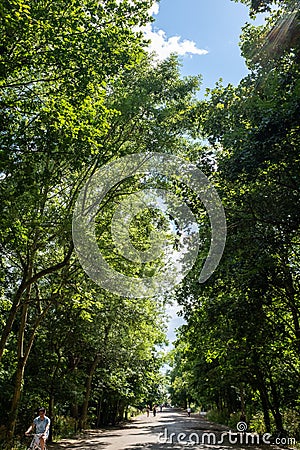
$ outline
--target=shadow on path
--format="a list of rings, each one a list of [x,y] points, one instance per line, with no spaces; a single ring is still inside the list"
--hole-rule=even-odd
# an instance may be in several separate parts
[[[193,449],[202,450],[206,449],[223,450],[253,450],[266,449],[270,450],[270,446],[262,445],[250,439],[247,443],[245,440],[245,435],[232,431],[231,433],[228,427],[209,422],[205,417],[193,414],[189,418],[183,410],[167,409],[162,412],[158,413],[156,417],[143,415],[139,416],[123,427],[100,430],[90,430],[86,432],[77,439],[65,439],[56,444],[49,444],[49,450],[63,450],[67,449],[88,450],[160,450]],[[272,446],[272,450],[276,450],[280,447]]]

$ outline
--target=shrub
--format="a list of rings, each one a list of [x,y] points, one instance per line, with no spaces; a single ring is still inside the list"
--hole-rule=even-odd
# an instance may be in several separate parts
[[[229,417],[229,415],[228,410],[224,409],[225,410],[220,411],[216,409],[211,409],[213,410],[208,411],[207,415],[207,419],[213,422],[221,424],[228,425]]]

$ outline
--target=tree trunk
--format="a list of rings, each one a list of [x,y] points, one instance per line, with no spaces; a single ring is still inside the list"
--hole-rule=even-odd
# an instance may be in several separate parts
[[[14,299],[10,309],[9,315],[4,327],[1,337],[0,342],[0,361],[1,361],[6,344],[14,323],[19,307],[20,309],[21,300],[24,290],[25,283],[27,276],[27,270],[26,268],[26,273],[23,274],[23,278],[21,283],[14,297]]]
[[[102,402],[103,394],[102,392],[101,397],[98,401],[97,411],[97,415],[96,428],[100,428],[101,424],[103,423],[102,418]]]
[[[14,433],[17,419],[18,411],[19,404],[23,387],[24,372],[27,362],[34,340],[36,332],[44,316],[50,307],[50,303],[44,310],[37,318],[27,344],[26,350],[24,350],[25,334],[27,322],[28,307],[29,303],[30,293],[31,287],[29,287],[27,292],[26,299],[23,306],[21,320],[19,328],[18,339],[18,362],[17,369],[15,374],[14,391],[13,398],[11,403],[11,407],[7,429],[7,435],[8,441],[12,440]]]
[[[258,359],[257,355],[255,355],[256,363],[254,370],[256,375],[255,382],[256,385],[260,395],[261,403],[263,411],[265,427],[267,432],[270,433],[271,431],[270,408],[271,406],[268,396],[268,391],[265,383],[263,374],[258,366]]]
[[[12,439],[14,434],[17,418],[18,410],[23,384],[24,371],[27,359],[29,354],[27,351],[25,356],[24,353],[24,344],[26,324],[27,324],[28,307],[30,296],[31,287],[28,287],[26,291],[19,328],[17,344],[17,356],[18,360],[17,367],[15,375],[14,384],[14,392],[10,410],[8,423],[7,430],[7,436],[9,443]],[[32,273],[32,261],[28,267],[28,276],[31,277]]]
[[[294,286],[294,282],[292,274],[289,267],[290,265],[288,254],[282,254],[283,270],[285,274],[285,289],[288,301],[288,305],[290,309],[292,315],[295,335],[296,339],[296,344],[298,353],[300,354],[300,326],[299,322],[300,318],[300,314],[298,306],[296,290]]]
[[[51,421],[49,433],[48,442],[52,442],[53,438],[53,430],[54,412],[54,395],[53,390],[51,390],[50,394],[48,410],[48,415]]]
[[[100,353],[97,353],[95,357],[93,362],[90,368],[88,375],[87,375],[85,387],[86,387],[85,394],[85,399],[82,406],[82,411],[79,423],[79,427],[80,429],[84,429],[85,428],[87,424],[88,412],[88,408],[91,391],[92,381],[93,376],[96,369],[100,361]]]
[[[124,409],[124,418],[126,422],[128,419],[128,405],[126,405],[126,407]]]
[[[268,401],[266,397],[266,394],[265,389],[263,389],[259,388],[261,402],[263,411],[265,427],[266,427],[266,430],[269,434],[271,431],[271,425],[269,409]]]
[[[52,266],[42,270],[36,274],[32,275],[32,267],[26,269],[19,287],[16,293],[9,313],[8,318],[4,326],[0,340],[0,361],[1,361],[6,344],[13,327],[14,322],[18,311],[21,305],[21,300],[23,295],[26,290],[30,290],[32,285],[40,279],[48,274],[53,273],[61,269],[67,265],[71,257],[74,247],[73,241],[72,240],[69,249],[63,261]]]
[[[281,432],[284,431],[282,416],[280,412],[279,398],[278,395],[276,387],[271,376],[270,377],[271,389],[274,407],[273,414],[276,426],[277,431]]]
[[[14,393],[11,405],[11,407],[7,429],[7,434],[8,442],[11,442],[14,434],[17,418],[19,402],[21,397],[22,387],[23,378],[25,365],[24,358],[19,359],[15,375],[14,386]]]

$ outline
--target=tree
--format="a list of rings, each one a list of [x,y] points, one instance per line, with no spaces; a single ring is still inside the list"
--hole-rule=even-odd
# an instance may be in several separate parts
[[[101,141],[107,132],[108,120],[112,113],[104,107],[107,82],[137,61],[142,53],[142,36],[133,29],[149,20],[148,11],[151,1],[136,1],[130,4],[126,1],[82,2],[56,3],[30,2],[16,1],[9,4],[4,2],[1,6],[1,60],[0,65],[1,109],[4,119],[1,132],[1,202],[5,210],[1,220],[2,268],[7,283],[5,321],[3,325],[0,343],[0,358],[2,357],[17,319],[18,327],[18,347],[15,392],[12,402],[8,433],[11,437],[15,426],[24,370],[37,328],[59,291],[40,299],[41,284],[50,283],[51,275],[69,265],[73,249],[70,231],[71,211],[76,193],[88,173],[106,158],[99,152]],[[26,343],[25,333],[30,305],[37,304],[36,320]]]
[[[284,427],[284,412],[289,408],[295,408],[299,395],[297,384],[299,377],[299,298],[298,279],[299,243],[299,132],[299,42],[292,37],[297,24],[298,8],[292,14],[288,11],[275,11],[264,28],[246,27],[242,39],[242,49],[251,72],[237,87],[217,85],[210,93],[210,98],[199,103],[197,113],[193,112],[200,129],[213,148],[217,170],[214,176],[225,206],[229,234],[221,265],[205,286],[199,286],[192,276],[187,280],[180,298],[184,305],[188,325],[180,341],[187,342],[190,349],[188,363],[194,384],[202,387],[199,395],[227,407],[227,415],[236,407],[232,386],[244,391],[249,405],[248,414],[254,406],[250,399],[253,394],[259,401],[267,430],[272,429],[272,414],[276,429],[282,431]],[[270,43],[271,32],[278,29],[280,14],[284,31],[287,17],[291,19],[291,36],[286,35],[278,53]]]
[[[86,64],[90,64],[94,82],[82,85],[74,79],[79,73],[56,68],[62,79],[56,80],[37,79],[15,85],[5,84],[3,106],[9,120],[2,142],[2,149],[12,149],[11,153],[3,152],[1,191],[5,214],[1,217],[2,249],[2,267],[6,280],[6,292],[2,303],[5,316],[3,322],[1,348],[3,355],[7,352],[17,365],[8,431],[12,435],[22,394],[23,379],[27,363],[31,364],[30,354],[35,348],[34,343],[39,330],[58,303],[65,304],[68,293],[68,284],[73,282],[73,276],[83,276],[74,258],[71,237],[71,221],[73,204],[82,185],[95,170],[112,158],[137,151],[155,150],[168,152],[179,151],[186,140],[183,135],[189,132],[192,124],[185,119],[185,113],[193,107],[195,93],[199,84],[199,77],[180,79],[176,57],[155,67],[142,53],[138,40],[127,30],[135,43],[136,50],[129,53],[126,64],[121,64],[116,75],[117,67],[105,76],[95,66],[100,62],[96,58],[92,38],[90,44],[91,55]],[[90,376],[85,379],[87,387],[83,418],[85,423],[91,383],[100,361],[96,347],[90,360],[85,361],[84,370],[90,370]],[[54,346],[52,356],[57,364],[50,368],[52,374],[57,374],[64,359]],[[121,6],[111,2],[108,14],[117,22]],[[34,68],[26,74],[35,75],[34,64],[41,64],[34,52],[27,57]],[[111,204],[98,215],[107,218],[111,213],[110,206],[119,199],[116,195]],[[52,406],[57,387],[52,379],[50,396]],[[82,385],[81,376],[74,382],[75,390]],[[107,224],[99,232],[101,239],[107,232]],[[17,330],[18,342],[13,337],[13,330]],[[142,235],[142,228],[138,227],[137,237]],[[78,400],[82,401],[82,392],[79,388]],[[65,52],[67,58],[69,47],[66,43]],[[107,334],[101,328],[102,338]],[[73,76],[72,88],[68,85]],[[85,42],[84,33],[79,33]],[[70,48],[70,59],[74,49]],[[122,189],[116,194],[123,195]],[[18,346],[18,354],[13,353]],[[129,21],[128,26],[135,25]],[[113,5],[115,13],[112,17]]]

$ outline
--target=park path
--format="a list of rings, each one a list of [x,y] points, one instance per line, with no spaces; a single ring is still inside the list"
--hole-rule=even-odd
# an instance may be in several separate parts
[[[209,422],[204,417],[197,414],[193,414],[189,418],[184,411],[169,408],[157,413],[155,418],[150,412],[150,417],[143,415],[136,417],[128,424],[123,427],[100,430],[89,430],[77,439],[65,439],[54,445],[49,445],[49,450],[64,450],[68,449],[85,450],[171,450],[187,448],[201,450],[207,449],[228,450],[232,449],[247,450],[270,449],[275,450],[279,448],[273,445],[252,445],[254,441],[241,442],[241,433],[236,433],[229,436],[227,427]],[[238,439],[237,444],[234,444],[235,439]]]

